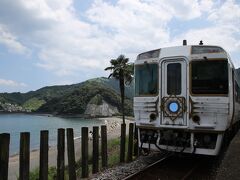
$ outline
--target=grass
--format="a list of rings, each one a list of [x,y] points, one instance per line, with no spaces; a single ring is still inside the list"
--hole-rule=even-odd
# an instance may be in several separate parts
[[[117,139],[112,139],[108,141],[108,167],[113,167],[113,166],[118,164],[119,163],[120,155],[120,138],[115,138]]]
[[[50,167],[48,170],[48,180],[54,180],[56,179],[57,171],[56,167]],[[29,179],[32,180],[38,180],[39,178],[39,168],[38,168],[34,169],[34,170],[30,172],[30,176]]]
[[[32,98],[28,100],[23,104],[23,107],[28,110],[33,111],[37,110],[39,107],[45,103],[47,103],[43,100],[40,100],[36,98]]]

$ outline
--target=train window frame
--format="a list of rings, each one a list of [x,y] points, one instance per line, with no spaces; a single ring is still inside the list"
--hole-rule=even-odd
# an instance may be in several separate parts
[[[212,46],[206,45],[208,46],[204,45],[193,45],[195,46],[191,46],[190,50],[190,54],[195,55],[206,54],[221,53],[225,53],[225,51],[222,47],[218,46]],[[211,51],[201,52],[201,49],[204,51],[204,49],[209,49],[211,48],[215,49],[213,48],[220,50],[218,51],[212,51],[211,53]],[[199,49],[199,50],[198,54],[197,52],[193,52]]]
[[[141,60],[152,59],[159,58],[160,52],[161,49],[156,49],[154,50],[153,50],[145,52],[142,53],[137,56],[137,60]]]
[[[160,79],[159,74],[159,63],[153,62],[155,63],[150,62],[148,63],[147,64],[153,64],[157,65],[157,79],[158,77],[157,82],[157,90],[155,94],[150,94],[136,95],[136,84],[135,71],[135,67],[138,66],[142,66],[147,65],[145,64],[135,64],[134,69],[134,97],[155,97],[159,95],[159,88],[160,90],[159,83]]]
[[[240,93],[240,88],[236,80],[233,81],[235,81],[234,84],[235,88],[234,86],[234,97],[236,101],[236,102],[240,103],[240,95],[239,91]]]
[[[194,62],[201,61],[205,61],[207,60],[201,59],[194,59],[189,62],[189,92],[191,96],[201,96],[216,97],[216,96],[219,97],[219,96],[222,97],[228,97],[229,95],[229,71],[230,71],[228,59],[222,58],[218,58],[214,59],[208,59],[207,61],[226,61],[228,66],[228,93],[224,94],[218,93],[220,94],[215,93],[215,94],[202,93],[202,94],[197,93],[193,93],[192,90],[192,63]]]

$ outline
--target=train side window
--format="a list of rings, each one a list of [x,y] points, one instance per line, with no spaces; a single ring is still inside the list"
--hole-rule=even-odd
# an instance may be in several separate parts
[[[181,64],[179,63],[172,63],[167,65],[167,94],[170,95],[180,95],[181,93]]]
[[[237,81],[235,81],[235,98],[237,102],[240,102],[240,89],[237,83]]]

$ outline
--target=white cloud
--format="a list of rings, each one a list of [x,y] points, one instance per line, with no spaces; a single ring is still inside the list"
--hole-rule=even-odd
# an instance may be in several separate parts
[[[220,8],[216,8],[216,1],[206,0],[185,0],[181,1],[177,0],[119,0],[115,3],[110,3],[103,0],[95,0],[92,5],[85,14],[84,20],[78,17],[76,13],[77,9],[73,7],[73,0],[63,0],[60,2],[56,0],[22,0],[11,2],[11,0],[0,0],[0,23],[7,27],[9,31],[4,30],[5,36],[9,36],[11,40],[4,41],[6,46],[20,52],[25,52],[27,48],[34,49],[38,58],[37,66],[52,72],[59,76],[63,76],[74,75],[80,72],[96,74],[96,72],[103,72],[104,67],[108,65],[110,59],[114,58],[123,53],[134,59],[136,55],[142,51],[172,45],[182,44],[182,39],[186,39],[194,44],[202,40],[207,43],[222,45],[231,51],[238,51],[240,37],[236,38],[236,34],[239,34],[239,5],[234,1],[226,1]],[[210,15],[206,21],[212,22],[211,26],[202,28],[195,29],[190,27],[182,34],[170,34],[170,23],[173,19],[180,22],[188,22]],[[0,43],[3,37],[0,33]],[[229,11],[233,8],[234,12]]]
[[[0,77],[0,86],[15,87],[25,87],[28,86],[24,83],[20,83],[12,80],[1,79]]]
[[[167,9],[171,9],[171,15],[175,17],[176,18],[180,19],[187,20],[193,19],[198,17],[201,16],[201,11],[199,2],[196,0],[183,0],[181,1],[177,0],[167,1],[167,0],[163,3],[166,3],[167,7]],[[163,4],[160,0],[159,2],[158,0],[159,4]]]
[[[4,26],[0,24],[0,44],[1,44],[5,45],[8,49],[9,51],[20,54],[28,54],[29,51],[28,48],[27,48],[17,40],[17,38],[13,35],[5,28],[4,27]]]
[[[73,74],[76,72],[81,70],[82,68],[95,69],[102,65],[101,64],[101,63],[95,59],[85,58],[87,59],[77,57],[77,56],[70,54],[72,53],[67,53],[63,51],[59,51],[59,49],[46,49],[41,52],[40,57],[42,61],[39,63],[37,65],[46,69],[52,71],[56,72],[57,75],[62,76]]]
[[[187,39],[189,44],[198,44],[199,40],[203,40],[204,44],[218,45],[221,46],[231,54],[240,53],[240,42],[239,44],[240,38],[240,5],[236,3],[236,1],[231,0],[227,0],[219,6],[219,5],[211,8],[208,14],[207,20],[210,22],[208,27],[201,28],[195,29],[194,28],[190,29],[184,33],[179,35],[175,36],[169,44],[169,45],[180,44],[183,39]],[[240,64],[237,59],[233,59],[235,65],[240,66]]]
[[[202,12],[207,12],[211,11],[214,5],[214,4],[213,0],[201,0],[199,3],[199,7]]]
[[[240,26],[240,5],[235,2],[237,1],[231,0],[227,0],[222,4],[220,8],[217,8],[212,11],[208,18],[209,20],[213,21],[218,24],[222,24],[231,25],[237,26],[238,29]]]
[[[220,7],[216,7],[212,9],[209,13],[207,20],[213,23],[207,27],[199,29],[189,29],[186,33],[179,36],[176,38],[183,38],[185,37],[191,41],[196,43],[197,40],[204,40],[207,44],[211,44],[222,45],[220,46],[227,48],[225,49],[231,52],[239,52],[240,50],[239,42],[240,40],[240,4],[237,4],[236,1],[232,0],[226,0]]]
[[[103,69],[108,64],[108,60],[122,53],[129,55],[136,54],[142,50],[154,48],[170,41],[169,30],[167,24],[173,17],[177,17],[181,19],[191,19],[201,15],[200,4],[195,0],[190,2],[186,0],[179,4],[179,1],[168,1],[160,2],[156,0],[145,0],[141,1],[137,0],[120,0],[114,5],[101,0],[96,0],[87,12],[86,17],[90,22],[85,22],[76,16],[72,0],[64,0],[60,3],[55,0],[38,0],[34,1],[28,0],[20,0],[15,3],[5,0],[0,1],[0,22],[5,23],[13,34],[22,38],[28,45],[28,47],[34,47],[39,59],[38,66],[63,76],[74,73],[80,69],[89,68],[96,71]],[[6,13],[5,9],[9,10]]]
[[[177,36],[171,43],[171,45],[176,44],[181,44],[181,43],[183,39],[187,39],[188,40],[188,44],[198,44],[200,40],[203,40],[203,43],[206,44],[217,45],[221,46],[227,50],[228,51],[239,51],[239,40],[234,38],[234,28],[233,30],[231,26],[222,25],[218,25],[218,26],[211,27],[200,29],[193,29],[181,35]]]
[[[163,43],[169,41],[169,33],[167,27],[167,23],[172,17],[171,13],[163,6],[157,6],[155,2],[148,2],[135,0],[131,1],[123,0],[118,1],[115,5],[99,0],[100,1],[95,1],[91,8],[87,12],[87,16],[91,22],[97,25],[100,30],[104,31],[108,31],[107,38],[112,41],[110,46],[113,50],[115,54],[114,56],[120,52],[127,54],[136,53],[143,50],[153,48],[160,42]]]

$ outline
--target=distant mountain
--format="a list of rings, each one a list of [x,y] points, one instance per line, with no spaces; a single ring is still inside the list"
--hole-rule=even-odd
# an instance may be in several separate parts
[[[121,110],[120,101],[120,97],[118,81],[114,79],[108,79],[103,77],[99,78],[91,79],[81,83],[70,85],[57,86],[53,86],[45,87],[35,91],[31,91],[26,93],[0,93],[0,101],[2,104],[7,103],[16,104],[20,106],[29,111],[38,112],[48,113],[63,114],[82,114],[85,112],[87,104],[95,97],[101,97],[101,99],[108,103],[112,106],[117,107],[120,112]],[[131,115],[132,111],[133,85],[131,85],[125,89],[126,93],[126,105],[127,113]]]

